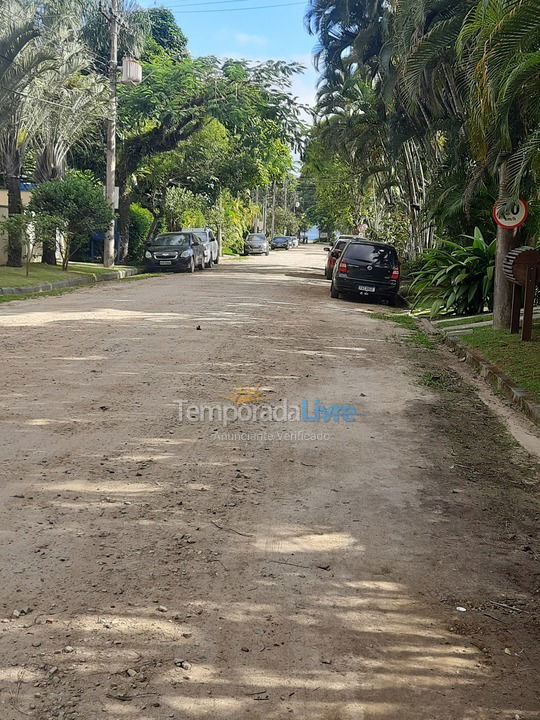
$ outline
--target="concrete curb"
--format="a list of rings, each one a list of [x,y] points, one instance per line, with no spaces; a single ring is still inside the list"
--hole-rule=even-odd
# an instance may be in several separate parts
[[[39,285],[13,288],[0,288],[0,295],[19,295],[37,293],[53,290],[94,284],[98,282],[117,280],[143,273],[139,268],[126,268],[105,273],[95,274],[86,274],[79,277],[67,279],[52,283],[43,283]]]
[[[479,351],[466,345],[453,336],[444,334],[430,322],[422,317],[421,323],[432,332],[442,337],[444,343],[477,372],[485,380],[493,387],[502,393],[511,403],[515,405],[535,424],[540,428],[540,404],[535,402],[523,389],[518,386],[496,365],[483,356]]]

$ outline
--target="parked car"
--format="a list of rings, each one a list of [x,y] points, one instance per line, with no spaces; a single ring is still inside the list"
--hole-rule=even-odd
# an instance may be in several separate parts
[[[244,254],[249,255],[262,254],[269,255],[270,245],[264,233],[251,233],[246,236],[244,247]]]
[[[324,249],[328,254],[325,269],[325,275],[326,279],[331,279],[334,267],[335,264],[348,240],[340,238],[335,243],[332,247],[325,247]]]
[[[183,231],[179,232],[164,233],[156,236],[153,242],[147,244],[145,254],[145,271],[154,272],[160,270],[168,270],[176,272],[185,271],[193,273],[196,268],[204,269],[206,261],[206,253],[204,245],[199,238],[192,233]]]
[[[298,247],[299,245],[299,240],[297,236],[291,236],[291,237],[293,244],[292,246],[294,247]]]
[[[185,228],[184,231],[192,233],[198,237],[202,242],[205,248],[206,254],[206,267],[211,268],[213,264],[218,264],[219,260],[219,244],[213,232],[210,228]]]
[[[289,236],[273,236],[271,243],[271,249],[284,249],[288,250],[293,247],[292,242],[292,238]]]
[[[331,297],[338,298],[341,293],[374,298],[385,298],[391,305],[395,305],[400,281],[400,266],[397,252],[395,248],[388,244],[367,241],[351,240],[346,243],[334,267],[330,291]]]

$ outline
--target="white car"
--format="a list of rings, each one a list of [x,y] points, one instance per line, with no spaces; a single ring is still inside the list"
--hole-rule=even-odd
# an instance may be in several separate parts
[[[219,263],[219,244],[213,232],[210,228],[187,228],[182,230],[184,232],[191,233],[198,237],[203,244],[205,249],[205,263],[207,268]]]
[[[297,236],[291,236],[292,238],[293,244],[292,242],[292,247],[298,247],[299,245],[299,240]]]

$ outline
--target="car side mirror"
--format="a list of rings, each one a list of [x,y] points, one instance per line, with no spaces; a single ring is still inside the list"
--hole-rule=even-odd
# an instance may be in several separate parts
[[[330,252],[331,250],[331,248],[329,247],[325,247],[322,249],[326,252]]]

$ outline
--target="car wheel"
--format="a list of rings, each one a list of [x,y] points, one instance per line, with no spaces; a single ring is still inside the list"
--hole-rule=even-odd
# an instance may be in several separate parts
[[[195,262],[193,256],[190,259],[190,263],[188,267],[187,272],[192,273],[196,272],[195,271]]]
[[[397,297],[396,295],[392,295],[388,297],[388,305],[391,307],[396,307],[397,303]]]
[[[213,261],[215,265],[218,265],[219,263],[219,256],[217,256],[214,261]]]
[[[340,293],[339,292],[335,286],[333,282],[331,283],[330,292],[330,296],[333,298],[337,299],[340,297]]]

